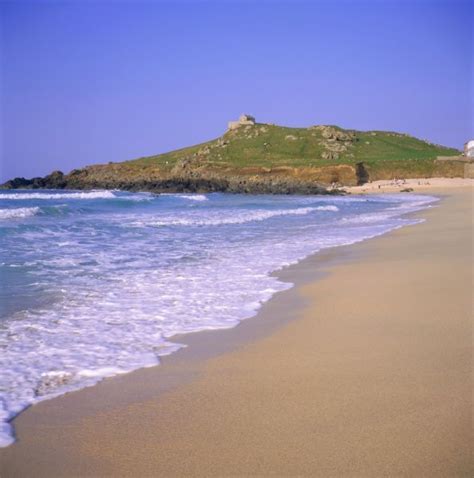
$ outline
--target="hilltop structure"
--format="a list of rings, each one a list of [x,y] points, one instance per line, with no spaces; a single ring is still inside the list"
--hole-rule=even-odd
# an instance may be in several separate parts
[[[464,146],[464,153],[466,157],[474,159],[474,140],[469,140],[471,141],[466,142]]]
[[[253,116],[246,114],[242,114],[237,121],[230,121],[228,124],[228,129],[230,130],[234,130],[242,126],[251,126],[255,125],[255,119]]]

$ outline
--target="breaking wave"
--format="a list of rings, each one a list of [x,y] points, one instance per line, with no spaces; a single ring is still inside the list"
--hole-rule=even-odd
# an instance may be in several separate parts
[[[336,206],[327,205],[329,206],[308,207],[291,209],[271,210],[256,210],[252,211],[235,213],[230,216],[227,212],[224,216],[221,212],[209,213],[204,217],[198,213],[178,219],[174,216],[167,216],[158,218],[154,220],[137,221],[131,224],[138,227],[149,226],[153,227],[176,226],[217,226],[224,225],[241,224],[258,221],[263,221],[275,217],[291,215],[305,215],[315,211],[331,211],[335,212],[339,210]]]
[[[204,195],[196,194],[192,194],[188,195],[172,195],[181,199],[186,199],[188,200],[201,202],[202,201],[207,201],[208,199],[208,197]]]
[[[81,192],[59,193],[15,193],[1,194],[0,199],[13,200],[32,200],[41,199],[45,200],[58,199],[102,199],[115,198],[119,197],[110,191],[91,191],[89,192]]]
[[[28,207],[24,208],[0,209],[0,220],[11,219],[23,218],[30,217],[35,215],[39,212],[40,208],[38,207]]]

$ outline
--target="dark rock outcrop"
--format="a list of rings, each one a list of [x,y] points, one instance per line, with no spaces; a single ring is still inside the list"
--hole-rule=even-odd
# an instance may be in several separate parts
[[[50,174],[44,177],[37,177],[30,179],[26,179],[22,177],[18,177],[8,181],[1,186],[1,188],[6,189],[38,189],[42,188],[55,189],[62,189],[67,187],[68,182],[65,175],[60,171],[55,171]]]
[[[127,178],[126,174],[104,175],[91,174],[87,169],[76,170],[67,175],[60,172],[55,172],[42,178],[16,178],[5,183],[1,187],[7,189],[36,189],[40,188],[51,189],[115,189],[132,191],[165,192],[220,192],[262,194],[325,194],[334,191],[328,191],[325,186],[313,179],[297,177],[283,174],[272,175],[263,173],[250,175],[240,174],[213,174],[191,168],[187,164],[177,168],[172,175],[165,177],[146,177]]]
[[[369,174],[367,170],[362,162],[360,162],[356,164],[356,168],[357,186],[362,185],[368,182],[369,180]]]

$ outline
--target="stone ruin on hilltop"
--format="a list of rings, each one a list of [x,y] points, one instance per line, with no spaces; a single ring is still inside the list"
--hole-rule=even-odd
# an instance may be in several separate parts
[[[255,119],[253,116],[246,114],[242,114],[237,121],[230,121],[228,124],[228,129],[230,130],[234,130],[242,126],[251,126],[255,125]]]

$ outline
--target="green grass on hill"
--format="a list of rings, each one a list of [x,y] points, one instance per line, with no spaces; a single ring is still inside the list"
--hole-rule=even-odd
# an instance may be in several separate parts
[[[332,143],[324,137],[322,128],[293,128],[264,124],[256,124],[255,126],[241,127],[236,130],[225,133],[221,138],[197,145],[158,155],[128,161],[127,164],[139,166],[148,166],[155,165],[165,169],[172,168],[178,160],[198,158],[210,166],[235,168],[254,167],[265,167],[270,168],[278,166],[303,167],[318,167],[339,164],[353,164],[363,161],[369,168],[394,167],[400,162],[413,171],[425,169],[438,156],[456,156],[460,154],[458,150],[435,145],[404,134],[380,131],[363,132],[330,127],[339,132],[353,134],[352,141],[332,141],[333,144],[346,144],[345,150],[337,153],[337,157],[332,159],[324,158],[324,153]]]

